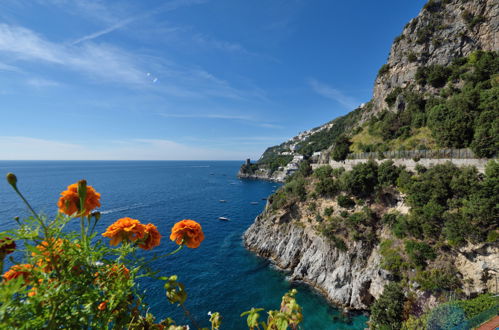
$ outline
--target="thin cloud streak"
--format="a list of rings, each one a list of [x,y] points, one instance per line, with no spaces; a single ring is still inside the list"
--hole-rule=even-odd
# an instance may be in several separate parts
[[[337,89],[333,88],[314,79],[309,79],[308,82],[309,86],[317,93],[322,96],[335,101],[342,105],[344,107],[350,110],[358,106],[360,103],[353,98],[346,95]]]
[[[284,128],[281,126],[269,123],[261,122],[257,119],[251,116],[239,115],[214,114],[181,114],[163,113],[159,113],[160,116],[167,118],[178,118],[201,119],[213,119],[230,120],[245,121],[257,126],[264,128],[279,129]]]
[[[87,145],[21,136],[0,136],[0,160],[241,160],[248,156],[256,157],[261,150],[247,151],[230,151],[222,149],[195,147],[169,140],[159,139],[131,139],[114,141],[106,145],[102,144]]]
[[[258,89],[243,90],[232,87],[229,82],[223,80],[200,68],[185,68],[173,62],[130,53],[125,50],[105,44],[96,44],[92,42],[87,42],[74,45],[60,44],[49,41],[38,34],[24,27],[0,24],[0,61],[4,55],[10,61],[21,61],[40,62],[65,68],[87,76],[101,83],[107,82],[134,87],[147,88],[152,91],[177,97],[189,98],[210,97],[243,100],[255,98],[265,99],[264,93]],[[158,84],[151,82],[147,75],[147,66],[153,66],[157,67]],[[4,66],[5,69],[11,69],[11,66]]]

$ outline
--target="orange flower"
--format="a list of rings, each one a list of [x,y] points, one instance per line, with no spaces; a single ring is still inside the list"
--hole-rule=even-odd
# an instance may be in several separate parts
[[[6,281],[8,281],[19,277],[22,276],[25,282],[25,283],[29,283],[30,279],[31,272],[33,268],[33,266],[28,264],[20,264],[18,265],[14,265],[6,272],[2,275],[3,279]]]
[[[149,250],[156,246],[160,245],[161,236],[155,225],[152,224],[148,224],[144,226],[144,232],[146,236],[142,243],[138,245],[139,247],[145,250]]]
[[[42,267],[45,272],[49,272],[52,271],[52,266],[59,261],[60,255],[63,251],[64,240],[59,238],[55,241],[51,239],[52,244],[46,241],[44,241],[40,244],[35,247],[40,253],[31,252],[33,257],[41,257],[37,262],[37,266]]]
[[[78,182],[67,187],[67,190],[61,193],[61,196],[58,203],[59,212],[64,213],[70,216],[80,211],[80,201],[78,191]],[[84,207],[85,211],[83,215],[88,216],[92,210],[96,208],[101,206],[100,201],[100,193],[97,193],[92,186],[86,186],[86,195],[84,203]]]
[[[178,244],[184,244],[191,248],[197,248],[204,239],[204,235],[200,224],[193,220],[187,220],[182,220],[178,222],[173,226],[171,234],[170,239]]]
[[[101,302],[98,306],[98,310],[103,311],[105,310],[107,306],[107,302],[105,301],[103,302]]]
[[[101,235],[105,237],[111,238],[110,244],[114,246],[119,244],[123,240],[134,242],[139,239],[143,238],[145,233],[145,226],[137,220],[126,217],[118,220],[107,228],[106,232]]]

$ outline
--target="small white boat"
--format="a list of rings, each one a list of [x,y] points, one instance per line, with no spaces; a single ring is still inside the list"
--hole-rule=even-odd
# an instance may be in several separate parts
[[[254,205],[258,205],[260,203],[256,202],[251,202],[250,204]]]
[[[229,221],[229,218],[224,217],[220,217],[217,219],[224,221]]]
[[[228,201],[224,200],[219,200],[220,203],[225,203]]]

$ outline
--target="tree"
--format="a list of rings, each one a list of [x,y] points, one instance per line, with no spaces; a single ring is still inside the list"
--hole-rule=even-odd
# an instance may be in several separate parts
[[[371,325],[376,329],[400,329],[403,319],[403,309],[405,298],[402,288],[398,283],[392,282],[384,286],[383,292],[377,301],[373,305],[371,309]]]
[[[349,149],[351,144],[350,140],[344,135],[340,135],[335,142],[335,145],[331,157],[336,161],[341,161],[345,160],[348,155],[350,151]]]

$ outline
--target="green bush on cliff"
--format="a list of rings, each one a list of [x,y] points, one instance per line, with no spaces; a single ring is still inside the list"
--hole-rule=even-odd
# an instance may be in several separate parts
[[[405,243],[405,250],[408,256],[410,261],[418,267],[422,268],[426,267],[428,260],[433,260],[436,258],[436,254],[433,248],[427,244],[423,242],[419,242],[412,240],[406,240]]]
[[[372,306],[371,311],[371,319],[370,317],[371,326],[375,329],[390,329],[396,330],[400,329],[403,319],[403,309],[405,298],[402,287],[398,283],[392,282],[384,286],[383,292],[379,298]]]
[[[378,167],[375,161],[371,160],[367,162],[355,165],[351,171],[344,174],[342,178],[343,178],[344,189],[348,192],[355,196],[360,197],[365,197],[369,196],[373,193],[376,186],[378,182]]]

